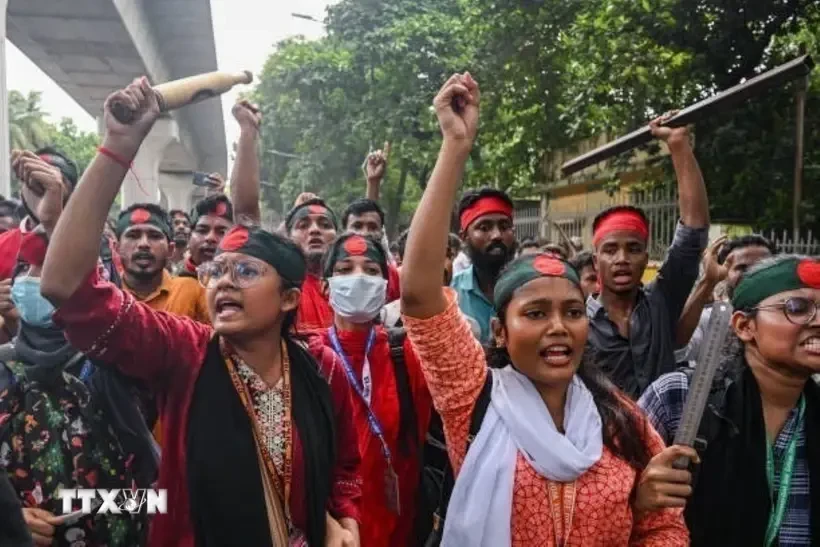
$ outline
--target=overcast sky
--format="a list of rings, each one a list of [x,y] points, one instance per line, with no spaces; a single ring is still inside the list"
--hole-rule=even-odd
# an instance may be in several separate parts
[[[290,2],[249,0],[211,0],[211,5],[219,69],[228,71],[251,70],[257,77],[276,42],[289,36],[301,34],[311,38],[319,37],[324,32],[321,24],[293,17],[290,13],[296,9]],[[18,50],[14,45],[7,41],[7,87],[26,93],[33,90],[43,92],[42,108],[55,122],[64,117],[71,117],[85,131],[96,131],[96,122],[87,113]],[[223,95],[223,110],[225,115],[228,149],[238,135],[238,129],[230,114],[230,108],[236,98],[236,92]],[[324,18],[325,8],[335,0],[301,0],[298,4],[298,12],[320,19]]]

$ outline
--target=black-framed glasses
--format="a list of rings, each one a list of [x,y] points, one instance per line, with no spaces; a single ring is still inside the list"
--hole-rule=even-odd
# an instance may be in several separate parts
[[[265,266],[257,262],[248,260],[210,262],[199,266],[197,270],[198,278],[201,285],[207,289],[215,287],[217,283],[226,273],[230,274],[232,282],[241,288],[247,288],[258,282],[264,275],[267,270]]]
[[[798,325],[806,325],[811,323],[817,315],[820,303],[811,299],[804,297],[795,296],[787,299],[783,303],[774,304],[752,308],[753,311],[772,309],[781,310],[789,322]]]

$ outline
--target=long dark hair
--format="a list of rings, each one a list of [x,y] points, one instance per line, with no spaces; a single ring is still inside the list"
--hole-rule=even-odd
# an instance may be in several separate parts
[[[603,443],[615,456],[625,461],[638,471],[645,468],[651,458],[646,442],[648,434],[648,421],[638,408],[603,374],[592,358],[592,352],[586,350],[576,373],[590,391],[602,420]],[[502,368],[513,363],[506,348],[496,346],[493,340],[485,349],[488,365],[492,368]],[[497,311],[497,316],[502,325],[506,325],[506,313],[509,301]]]

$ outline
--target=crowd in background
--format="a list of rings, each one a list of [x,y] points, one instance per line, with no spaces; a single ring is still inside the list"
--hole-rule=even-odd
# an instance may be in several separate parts
[[[669,114],[650,123],[653,136],[668,149],[675,170],[680,218],[664,261],[651,284],[641,282],[648,263],[649,221],[638,207],[614,206],[595,217],[590,250],[576,237],[554,242],[516,239],[513,200],[497,188],[460,191],[461,178],[479,128],[480,85],[466,72],[450,77],[433,101],[443,137],[439,157],[408,230],[389,243],[378,195],[389,157],[381,150],[367,156],[365,194],[338,215],[319,195],[301,194],[275,232],[260,227],[259,110],[244,100],[233,108],[240,131],[228,197],[221,175],[210,175],[211,193],[189,212],[136,202],[111,219],[108,214],[131,162],[160,113],[156,94],[143,78],[108,98],[100,151],[81,177],[71,159],[54,149],[12,152],[12,168],[22,184],[20,201],[0,200],[0,482],[0,545],[136,546],[527,546],[820,545],[820,391],[812,376],[820,371],[820,260],[782,253],[759,234],[707,241],[710,222],[707,190],[685,128],[665,127]],[[673,444],[716,303],[730,303],[734,312],[698,436],[705,442],[695,448]],[[75,488],[166,490],[167,513],[65,515],[59,490]],[[114,101],[132,110],[132,122],[123,125],[109,111]]]

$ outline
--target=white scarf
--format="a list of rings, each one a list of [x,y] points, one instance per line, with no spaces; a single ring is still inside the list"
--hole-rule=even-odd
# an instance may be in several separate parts
[[[508,366],[503,369],[494,369],[491,399],[479,433],[469,449],[455,484],[447,513],[442,547],[502,547],[511,545],[511,517],[516,459],[519,451],[541,476],[557,482],[572,482],[600,459],[603,445],[601,419],[591,393],[576,374],[569,386],[564,413],[564,435],[559,432],[536,388],[528,378]]]

